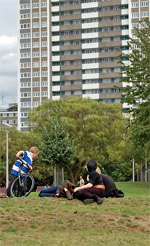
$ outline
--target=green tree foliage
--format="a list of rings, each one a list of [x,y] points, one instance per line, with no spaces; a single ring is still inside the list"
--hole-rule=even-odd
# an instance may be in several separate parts
[[[52,166],[53,168],[54,166],[61,167],[66,167],[70,173],[73,179],[72,173],[69,168],[72,162],[75,157],[76,151],[73,141],[69,136],[68,132],[66,131],[65,126],[62,120],[57,115],[55,116],[50,117],[49,121],[49,125],[43,125],[41,129],[42,137],[40,150],[41,150],[42,161]]]
[[[66,101],[61,100],[57,101],[49,100],[39,107],[35,109],[31,112],[30,117],[30,121],[36,123],[33,127],[34,131],[43,134],[41,130],[42,122],[47,125],[44,135],[45,140],[50,147],[54,152],[57,157],[58,149],[50,143],[50,131],[48,131],[48,125],[52,124],[50,118],[54,116],[56,111],[60,111],[59,117],[65,122],[66,130],[69,133],[70,137],[74,139],[74,143],[77,149],[77,154],[74,162],[70,162],[69,168],[72,175],[69,174],[72,181],[76,181],[82,171],[82,169],[85,164],[89,159],[93,159],[98,162],[100,168],[104,167],[103,171],[107,173],[115,165],[122,165],[129,170],[131,164],[128,156],[129,138],[128,134],[127,123],[122,114],[122,107],[118,104],[106,104],[90,99],[77,98],[73,97]],[[43,155],[45,152],[46,146],[43,149]],[[47,158],[49,159],[51,158],[53,153]],[[56,137],[54,135],[54,140]],[[109,172],[110,176],[112,174]]]
[[[123,72],[123,77],[122,82],[126,82],[129,84],[124,88],[122,89],[123,95],[122,93],[123,102],[125,102],[132,105],[131,112],[133,113],[131,122],[132,126],[133,135],[133,139],[136,146],[140,145],[144,145],[150,142],[150,22],[147,18],[139,23],[140,27],[135,29],[136,33],[135,32],[136,39],[130,38],[129,47],[131,52],[128,54],[123,54],[129,61],[129,66],[122,62]]]

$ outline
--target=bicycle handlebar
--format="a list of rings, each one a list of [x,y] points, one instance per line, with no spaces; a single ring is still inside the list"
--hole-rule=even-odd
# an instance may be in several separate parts
[[[21,161],[21,166],[23,164],[27,166],[27,168],[31,168],[30,167],[29,163],[24,160],[20,157],[17,158]]]

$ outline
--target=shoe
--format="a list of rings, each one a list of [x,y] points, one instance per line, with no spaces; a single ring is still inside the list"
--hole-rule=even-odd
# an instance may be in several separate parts
[[[104,198],[98,197],[98,195],[96,200],[98,205],[102,204],[104,200]]]
[[[86,199],[82,202],[85,204],[90,204],[94,202],[94,199]]]

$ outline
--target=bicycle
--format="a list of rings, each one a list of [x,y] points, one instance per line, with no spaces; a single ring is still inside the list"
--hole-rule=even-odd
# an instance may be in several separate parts
[[[34,187],[35,182],[33,176],[29,174],[23,172],[23,170],[21,170],[21,167],[22,165],[28,168],[29,168],[29,164],[24,160],[20,157],[17,159],[19,159],[21,163],[20,162],[18,176],[14,181],[11,186],[10,191],[11,197],[27,197],[32,191]]]

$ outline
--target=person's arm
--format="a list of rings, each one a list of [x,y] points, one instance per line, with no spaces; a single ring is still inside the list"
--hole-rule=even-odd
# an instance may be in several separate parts
[[[60,193],[61,187],[58,187],[56,191],[56,193],[55,197],[60,197]]]
[[[91,183],[89,183],[80,187],[75,188],[74,191],[75,192],[79,191],[79,190],[93,187],[93,184]]]
[[[29,170],[31,171],[33,169],[31,165],[28,165]]]
[[[20,151],[16,154],[16,158],[19,158],[21,154],[22,155],[24,156],[24,151],[20,150],[22,151]]]
[[[64,188],[65,193],[68,200],[72,200],[73,198],[73,196],[70,191],[69,192],[67,188]]]
[[[17,155],[16,153],[16,158],[19,158],[21,154],[23,157],[24,155],[24,151],[22,150],[20,151],[18,151]],[[28,163],[28,167],[30,171],[32,170],[32,166],[29,164]]]

